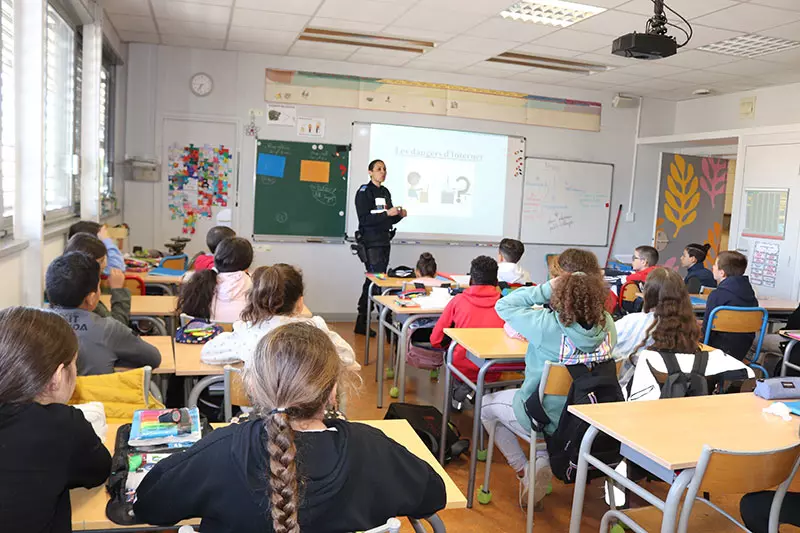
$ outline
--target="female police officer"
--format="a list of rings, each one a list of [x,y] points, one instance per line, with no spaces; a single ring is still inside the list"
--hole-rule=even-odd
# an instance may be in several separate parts
[[[360,187],[356,195],[355,202],[359,225],[359,232],[357,239],[359,246],[363,246],[363,253],[359,254],[366,267],[366,271],[372,273],[384,273],[388,268],[390,252],[390,242],[394,234],[393,226],[408,214],[403,208],[393,206],[389,190],[382,185],[386,178],[386,164],[380,160],[374,160],[369,165],[370,182]],[[370,281],[365,279],[358,305],[358,316],[354,331],[358,334],[366,334],[366,307]]]

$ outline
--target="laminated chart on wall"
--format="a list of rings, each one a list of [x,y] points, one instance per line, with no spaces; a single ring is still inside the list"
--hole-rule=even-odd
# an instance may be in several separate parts
[[[277,236],[343,238],[345,233],[349,147],[340,145],[278,141],[259,139],[256,144],[256,166],[254,216],[254,235],[270,237]]]
[[[212,218],[212,207],[227,207],[229,190],[233,168],[231,150],[223,145],[215,146],[206,144],[202,146],[191,144],[185,145],[174,143],[168,149],[168,203],[171,219],[182,220],[182,234],[195,234],[198,218]]]
[[[763,189],[745,188],[746,202],[745,229],[741,232],[743,237],[783,240],[786,228],[786,214],[788,203],[788,189]]]
[[[780,243],[775,241],[756,241],[754,247],[750,263],[750,273],[749,277],[750,281],[753,285],[757,285],[774,288],[776,284],[780,250]]]

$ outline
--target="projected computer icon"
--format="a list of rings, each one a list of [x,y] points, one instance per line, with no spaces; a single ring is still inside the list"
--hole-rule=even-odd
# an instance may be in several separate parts
[[[471,187],[471,183],[469,179],[463,176],[460,176],[455,179],[455,185],[442,191],[441,196],[441,204],[459,204],[464,203],[469,195],[468,191]]]

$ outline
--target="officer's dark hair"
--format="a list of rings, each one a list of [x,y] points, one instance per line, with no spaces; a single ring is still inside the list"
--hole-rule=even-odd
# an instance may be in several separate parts
[[[369,163],[368,170],[370,171],[374,170],[375,165],[378,163],[383,163],[385,168],[385,166],[386,166],[384,161],[379,159],[375,159],[377,160],[374,160]]]

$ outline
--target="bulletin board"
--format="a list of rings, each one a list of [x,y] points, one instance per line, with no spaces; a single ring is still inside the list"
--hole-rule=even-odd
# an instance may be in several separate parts
[[[343,239],[345,234],[349,152],[349,146],[315,143],[290,142],[259,139],[256,144],[256,163],[254,213],[254,237],[273,238],[281,237]]]

